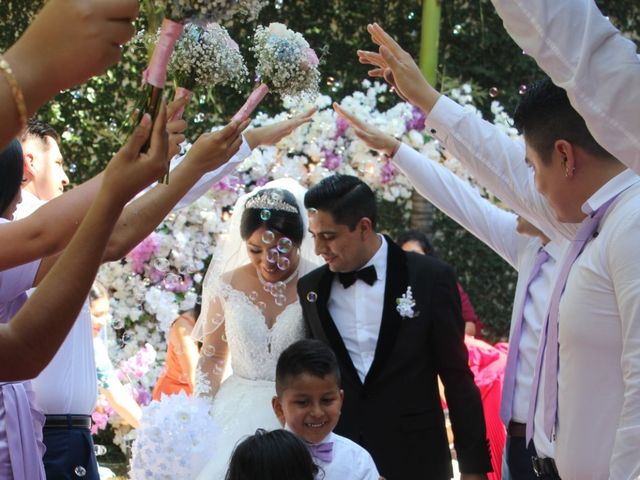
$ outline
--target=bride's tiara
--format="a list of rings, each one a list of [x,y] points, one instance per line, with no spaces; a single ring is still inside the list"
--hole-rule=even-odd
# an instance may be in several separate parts
[[[245,206],[246,209],[252,209],[282,211],[299,214],[298,208],[282,200],[282,194],[275,192],[270,192],[268,193],[259,193],[248,200]]]

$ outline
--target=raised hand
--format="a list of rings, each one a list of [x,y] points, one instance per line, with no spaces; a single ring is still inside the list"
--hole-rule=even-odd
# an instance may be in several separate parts
[[[378,24],[374,23],[367,26],[373,42],[379,45],[379,52],[374,52],[359,50],[357,52],[360,63],[372,65],[376,67],[368,72],[369,76],[383,78],[394,87],[397,92],[403,99],[427,112],[429,112],[439,97],[439,93],[427,82],[419,68],[409,53],[402,49],[400,45],[381,28]]]
[[[24,93],[31,114],[38,106],[61,90],[81,83],[93,76],[100,74],[109,66],[119,61],[121,54],[120,46],[128,41],[136,32],[132,23],[137,17],[139,5],[138,0],[49,0],[19,40],[11,48],[5,56],[14,69]]]
[[[291,133],[300,126],[310,121],[312,117],[317,111],[317,107],[314,107],[303,113],[295,116],[289,119],[249,130],[245,134],[245,138],[251,149],[261,145],[274,145]]]
[[[363,122],[355,116],[348,113],[334,102],[333,107],[336,112],[349,123],[357,137],[367,144],[369,148],[382,152],[391,157],[396,153],[400,145],[400,141],[374,127]]]
[[[187,122],[182,117],[176,118],[176,112],[184,108],[189,101],[189,97],[181,97],[169,103],[167,109],[167,118],[170,119],[167,123],[167,131],[169,135],[169,140],[168,159],[172,158],[180,152],[180,144],[185,141],[185,137],[184,132],[187,127]]]
[[[136,128],[125,144],[116,154],[109,163],[104,173],[103,187],[115,197],[122,200],[122,205],[126,204],[130,199],[158,178],[166,169],[168,146],[168,134],[166,129],[167,113],[166,105],[163,101],[152,131],[151,119],[149,115],[145,114]],[[151,144],[146,154],[141,151],[151,133]]]
[[[215,132],[208,132],[201,135],[191,147],[187,153],[184,162],[188,162],[193,165],[203,174],[207,172],[215,169],[227,162],[239,149],[242,142],[241,133],[249,125],[250,118],[240,123],[236,121],[232,121],[222,129]]]

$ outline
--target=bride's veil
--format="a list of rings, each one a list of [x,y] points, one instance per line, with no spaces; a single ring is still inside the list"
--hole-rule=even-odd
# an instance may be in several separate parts
[[[241,237],[241,220],[248,200],[263,190],[268,189],[279,189],[291,192],[296,200],[298,210],[302,219],[304,236],[300,248],[300,259],[298,273],[298,278],[323,264],[321,257],[315,255],[313,241],[308,233],[308,216],[304,204],[305,188],[293,179],[287,178],[282,178],[270,182],[240,197],[235,204],[232,215],[228,223],[227,233],[220,235],[210,264],[204,280],[202,294],[202,310],[192,333],[192,337],[200,341],[217,329],[221,323],[212,317],[210,310],[214,302],[218,300],[225,283],[226,274],[234,271],[250,262],[245,244]]]

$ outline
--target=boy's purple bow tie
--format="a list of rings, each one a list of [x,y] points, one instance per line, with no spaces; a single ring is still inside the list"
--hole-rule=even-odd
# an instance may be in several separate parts
[[[326,463],[331,463],[333,456],[333,442],[325,442],[318,444],[308,444],[307,446],[310,452],[313,457]]]

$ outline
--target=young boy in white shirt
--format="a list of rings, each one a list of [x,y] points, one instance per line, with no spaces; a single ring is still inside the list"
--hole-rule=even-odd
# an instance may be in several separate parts
[[[340,387],[340,372],[336,357],[329,347],[317,340],[301,340],[293,344],[283,351],[279,358],[276,369],[276,394],[271,402],[276,415],[285,428],[295,433],[304,440],[320,470],[317,478],[325,480],[379,480],[380,476],[371,455],[363,448],[354,442],[333,432],[340,416],[344,394]]]

